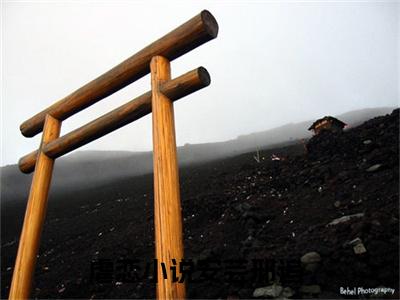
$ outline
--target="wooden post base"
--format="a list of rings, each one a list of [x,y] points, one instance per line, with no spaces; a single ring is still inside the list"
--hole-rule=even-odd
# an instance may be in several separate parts
[[[14,271],[9,295],[9,299],[29,299],[32,281],[35,268],[37,254],[39,249],[40,239],[47,208],[47,201],[52,175],[54,160],[46,156],[42,150],[45,144],[59,137],[60,132],[61,122],[47,114],[46,118],[42,139],[38,154],[36,167],[33,177],[25,215],[23,227],[20,239]]]

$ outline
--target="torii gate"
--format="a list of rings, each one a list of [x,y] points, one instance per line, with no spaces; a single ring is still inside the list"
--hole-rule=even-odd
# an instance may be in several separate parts
[[[10,291],[9,299],[25,299],[29,298],[42,229],[46,213],[48,193],[52,176],[54,160],[59,157],[136,120],[152,112],[153,141],[154,186],[155,255],[158,260],[165,263],[168,270],[171,265],[171,259],[183,260],[182,221],[174,122],[173,102],[210,84],[210,76],[205,68],[201,67],[171,80],[170,61],[217,37],[218,25],[212,14],[204,9],[201,13],[100,76],[26,121],[19,127],[25,137],[32,137],[43,131],[42,138],[39,149],[21,158],[19,162],[20,171],[27,173],[34,172],[16,259]],[[102,116],[60,137],[60,129],[62,121],[144,76],[151,72],[151,91],[146,93]],[[158,267],[157,297],[163,299],[185,299],[185,283],[174,283],[170,280],[163,279],[161,271]]]

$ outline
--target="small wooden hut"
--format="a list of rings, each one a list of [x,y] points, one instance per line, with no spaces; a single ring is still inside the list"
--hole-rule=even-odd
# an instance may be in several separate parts
[[[322,130],[327,130],[333,132],[339,132],[343,131],[343,129],[347,124],[331,116],[326,116],[322,118],[315,121],[308,129],[313,131],[315,135],[319,134]]]

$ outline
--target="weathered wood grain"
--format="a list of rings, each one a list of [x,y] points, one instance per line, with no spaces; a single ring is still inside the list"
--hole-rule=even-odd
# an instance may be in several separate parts
[[[42,151],[49,157],[55,159],[109,133],[150,113],[151,113],[151,90],[129,102],[67,134],[45,145]],[[200,67],[169,81],[164,83],[159,87],[159,91],[173,101],[175,101],[209,85],[210,83],[210,76],[205,68]],[[34,151],[20,159],[19,164],[20,170],[25,173],[29,173],[33,171],[36,161],[38,151]]]
[[[175,259],[178,266],[183,257],[182,217],[181,212],[178,169],[173,106],[173,102],[164,95],[160,90],[160,85],[170,80],[170,63],[165,57],[157,56],[151,60],[152,108],[153,140],[154,191],[154,213],[156,257],[159,263],[164,263],[168,271],[172,265],[172,259]],[[161,268],[158,268],[157,299],[185,299],[185,283],[172,282],[171,276],[164,280]]]
[[[49,115],[47,115],[36,165],[35,172],[33,177],[24,220],[23,227],[20,239],[13,275],[10,291],[9,299],[28,299],[30,295],[30,290],[36,262],[36,258],[39,248],[41,233],[46,214],[47,202],[48,194],[50,186],[53,168],[54,160],[45,155],[42,150],[46,144],[59,137],[60,132],[61,122]]]
[[[210,12],[204,10],[199,14],[158,40],[138,52],[110,70],[49,107],[21,124],[20,129],[22,134],[27,137],[31,137],[42,131],[46,114],[49,114],[61,121],[119,90],[129,84],[137,80],[150,72],[149,66],[152,56],[161,55],[172,60],[190,51],[216,37],[218,33],[218,25],[215,19]]]

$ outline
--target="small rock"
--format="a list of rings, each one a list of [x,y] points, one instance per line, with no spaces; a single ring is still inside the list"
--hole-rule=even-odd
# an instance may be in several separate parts
[[[362,241],[359,237],[356,238],[348,242],[347,245],[353,246],[354,253],[359,255],[360,254],[366,253],[367,251]]]
[[[302,294],[307,294],[316,295],[321,293],[321,289],[319,285],[303,285],[302,287],[301,285],[300,292]]]
[[[372,172],[377,171],[380,167],[381,169],[382,164],[376,164],[372,166],[365,170],[368,172]]]
[[[357,237],[357,238],[354,239],[348,242],[347,244],[351,246],[355,246],[362,243],[362,240],[361,239]]]
[[[281,296],[284,298],[288,298],[292,297],[295,293],[294,293],[293,289],[292,289],[289,287],[285,287],[282,292]]]
[[[365,140],[364,139],[363,144],[367,145],[372,143],[372,142],[369,138],[368,140]]]
[[[334,204],[335,207],[338,208],[340,207],[341,203],[340,201],[335,201]]]
[[[253,293],[253,297],[268,297],[277,298],[281,293],[283,289],[282,286],[275,284],[273,284],[273,285],[261,288],[257,288]]]
[[[360,243],[358,244],[353,247],[354,253],[359,255],[360,254],[366,253],[367,251],[363,243]]]
[[[346,222],[350,221],[353,218],[360,218],[364,217],[364,213],[356,213],[358,214],[348,215],[344,216],[333,220],[333,221],[328,224],[327,225],[327,226],[331,226]]]
[[[7,247],[13,245],[16,241],[17,240],[13,240],[9,242],[4,244],[2,247]]]
[[[313,263],[317,263],[321,261],[321,256],[316,252],[309,252],[302,256],[301,259],[300,259],[303,264]]]
[[[301,259],[300,259],[306,271],[314,272],[318,267],[321,260],[321,256],[316,252],[309,252],[302,256]]]

